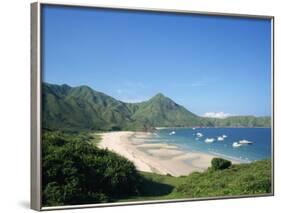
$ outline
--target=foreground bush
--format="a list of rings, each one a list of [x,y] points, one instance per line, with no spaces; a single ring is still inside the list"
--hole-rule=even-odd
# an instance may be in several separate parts
[[[116,197],[134,195],[138,194],[138,189],[140,182],[140,177],[136,170],[135,166],[128,160],[116,154],[106,150],[100,149],[84,141],[79,137],[73,138],[64,134],[54,133],[49,132],[44,134],[43,139],[43,157],[42,161],[43,173],[43,205],[47,206],[56,205],[96,203],[101,202],[107,202]]]
[[[231,161],[226,160],[221,158],[213,158],[211,162],[212,168],[215,170],[221,170],[229,168],[231,165]]]
[[[177,195],[182,196],[188,197],[188,198],[221,196],[244,195],[254,195],[271,193],[271,160],[261,160],[248,164],[232,165],[229,169],[219,170],[210,169],[206,171],[201,173],[195,172],[184,178],[183,183],[179,184],[176,189]]]

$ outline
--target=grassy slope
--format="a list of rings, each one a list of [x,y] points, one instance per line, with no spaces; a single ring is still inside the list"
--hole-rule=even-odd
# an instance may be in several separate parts
[[[201,173],[195,172],[188,176],[176,177],[140,172],[150,182],[145,182],[142,186],[142,195],[140,196],[119,200],[120,201],[150,200],[169,199],[195,198],[204,197],[226,196],[245,195],[254,195],[270,193],[271,191],[271,160],[263,160],[248,164],[234,165],[228,169],[215,171],[211,169]]]

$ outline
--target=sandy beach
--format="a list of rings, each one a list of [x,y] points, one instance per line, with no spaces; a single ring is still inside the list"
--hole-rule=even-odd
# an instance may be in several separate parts
[[[106,148],[123,156],[133,162],[138,170],[148,172],[152,172],[160,174],[169,174],[175,176],[187,175],[195,171],[203,171],[211,165],[211,161],[214,156],[207,154],[203,153],[189,152],[185,150],[180,150],[179,147],[170,144],[162,143],[153,143],[146,139],[153,133],[139,132],[121,131],[119,132],[110,132],[101,134],[102,138],[98,146],[101,148]]]

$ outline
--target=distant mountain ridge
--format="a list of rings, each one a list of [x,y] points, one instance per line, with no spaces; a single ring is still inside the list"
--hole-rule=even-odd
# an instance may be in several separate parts
[[[214,127],[226,127],[230,126],[237,127],[270,127],[271,122],[269,117],[239,116],[235,116],[222,119],[206,118],[198,116],[186,109],[169,98],[160,93],[148,100],[138,103],[126,103],[115,99],[101,92],[96,91],[87,86],[71,87],[65,84],[59,85],[43,83],[42,88],[42,100],[43,128],[50,129],[81,130],[150,130],[157,126],[168,127],[191,127],[195,126]]]

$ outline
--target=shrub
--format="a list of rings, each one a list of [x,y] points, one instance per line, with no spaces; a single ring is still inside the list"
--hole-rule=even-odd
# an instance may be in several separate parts
[[[94,203],[107,202],[120,196],[137,195],[139,190],[141,179],[133,163],[122,157],[114,153],[107,150],[101,149],[84,141],[83,137],[74,136],[72,137],[66,134],[49,133],[43,135],[43,149],[42,164],[43,174],[42,178],[43,186],[43,205],[47,206],[58,205],[66,205]]]
[[[221,158],[213,158],[211,162],[212,166],[213,169],[216,170],[221,170],[229,168],[231,165],[231,161],[226,160]]]

